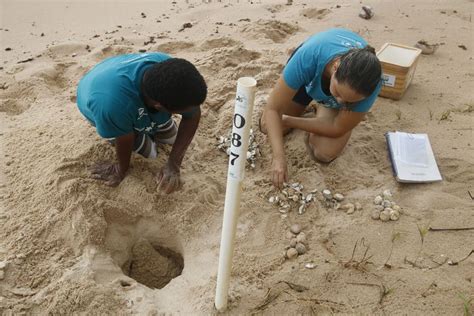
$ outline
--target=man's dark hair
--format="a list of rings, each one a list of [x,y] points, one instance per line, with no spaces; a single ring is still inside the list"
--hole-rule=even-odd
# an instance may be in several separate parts
[[[351,49],[340,57],[340,63],[338,69],[336,70],[335,77],[337,81],[348,85],[357,92],[365,96],[371,95],[381,80],[382,71],[380,62],[375,53],[374,47],[366,46],[365,48],[355,49]]]
[[[154,65],[149,69],[145,73],[142,83],[143,90],[146,95],[153,100],[158,102],[170,111],[180,111],[190,106],[198,106],[203,103],[207,95],[207,86],[203,77],[192,63],[186,60],[178,58],[171,58]]]

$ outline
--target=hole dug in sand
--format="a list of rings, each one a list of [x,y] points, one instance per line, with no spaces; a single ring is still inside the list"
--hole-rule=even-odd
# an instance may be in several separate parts
[[[136,243],[132,246],[130,259],[121,267],[124,273],[138,282],[151,288],[161,289],[174,278],[181,275],[184,265],[183,257],[179,254],[170,249],[159,246],[153,246],[150,241],[144,238],[139,238]]]
[[[145,286],[152,289],[162,289],[175,278],[181,275],[184,267],[183,250],[180,242],[175,232],[169,229],[168,225],[162,221],[158,222],[142,219],[133,224],[123,224],[109,221],[105,244],[109,257],[113,261],[118,273],[122,273],[130,278],[122,279],[119,284],[123,288],[132,288],[134,283],[132,279]],[[115,274],[114,278],[117,278],[117,274]]]

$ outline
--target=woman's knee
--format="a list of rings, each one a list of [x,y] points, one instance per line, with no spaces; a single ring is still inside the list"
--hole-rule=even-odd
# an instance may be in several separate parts
[[[318,149],[313,149],[313,154],[315,159],[320,162],[325,163],[329,163],[336,159],[339,155],[341,153],[335,153],[337,154],[331,153],[326,153],[316,150]]]

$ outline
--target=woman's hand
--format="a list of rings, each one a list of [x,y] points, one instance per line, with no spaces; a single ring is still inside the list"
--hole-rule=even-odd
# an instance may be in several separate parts
[[[287,164],[285,157],[278,157],[273,159],[272,164],[272,181],[275,186],[280,189],[284,188],[283,187],[283,183],[288,181],[288,177]]]

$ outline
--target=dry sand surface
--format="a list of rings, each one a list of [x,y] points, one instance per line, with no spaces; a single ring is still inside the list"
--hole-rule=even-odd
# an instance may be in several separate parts
[[[370,21],[358,17],[361,4],[355,1],[284,1],[132,1],[115,3],[88,1],[0,1],[1,68],[0,77],[0,265],[7,264],[0,272],[0,314],[214,314],[213,308],[228,159],[224,153],[216,149],[216,138],[230,131],[237,77],[254,76],[258,82],[253,126],[287,58],[289,50],[314,33],[330,27],[347,27],[359,33],[376,49],[388,41],[412,46],[419,40],[442,44],[433,55],[421,55],[412,84],[401,101],[379,98],[366,119],[355,130],[343,155],[327,166],[313,162],[306,152],[303,132],[295,131],[285,137],[291,182],[300,182],[307,190],[327,188],[345,195],[345,202],[360,203],[363,208],[350,215],[314,201],[301,216],[294,210],[285,218],[267,199],[276,193],[268,180],[272,154],[265,135],[255,132],[262,151],[255,168],[246,173],[235,246],[228,314],[350,314],[461,315],[472,306],[474,291],[474,256],[467,257],[474,248],[474,230],[426,231],[430,228],[474,228],[474,203],[468,192],[474,193],[474,128],[473,0],[440,1],[368,1],[376,13]],[[140,50],[165,52],[193,61],[208,81],[209,91],[200,127],[186,155],[182,173],[185,184],[182,190],[168,196],[158,192],[154,176],[171,149],[163,145],[158,159],[150,161],[134,155],[131,172],[119,186],[113,189],[91,178],[87,169],[96,161],[114,159],[114,151],[81,116],[75,104],[76,84],[88,69],[106,57]],[[428,133],[444,181],[422,185],[401,185],[394,180],[383,133],[396,130]],[[387,188],[404,211],[399,221],[384,222],[371,220],[374,197]],[[291,260],[285,259],[289,226],[298,222],[306,235],[307,252]],[[304,268],[307,263],[315,263],[315,269]]]

